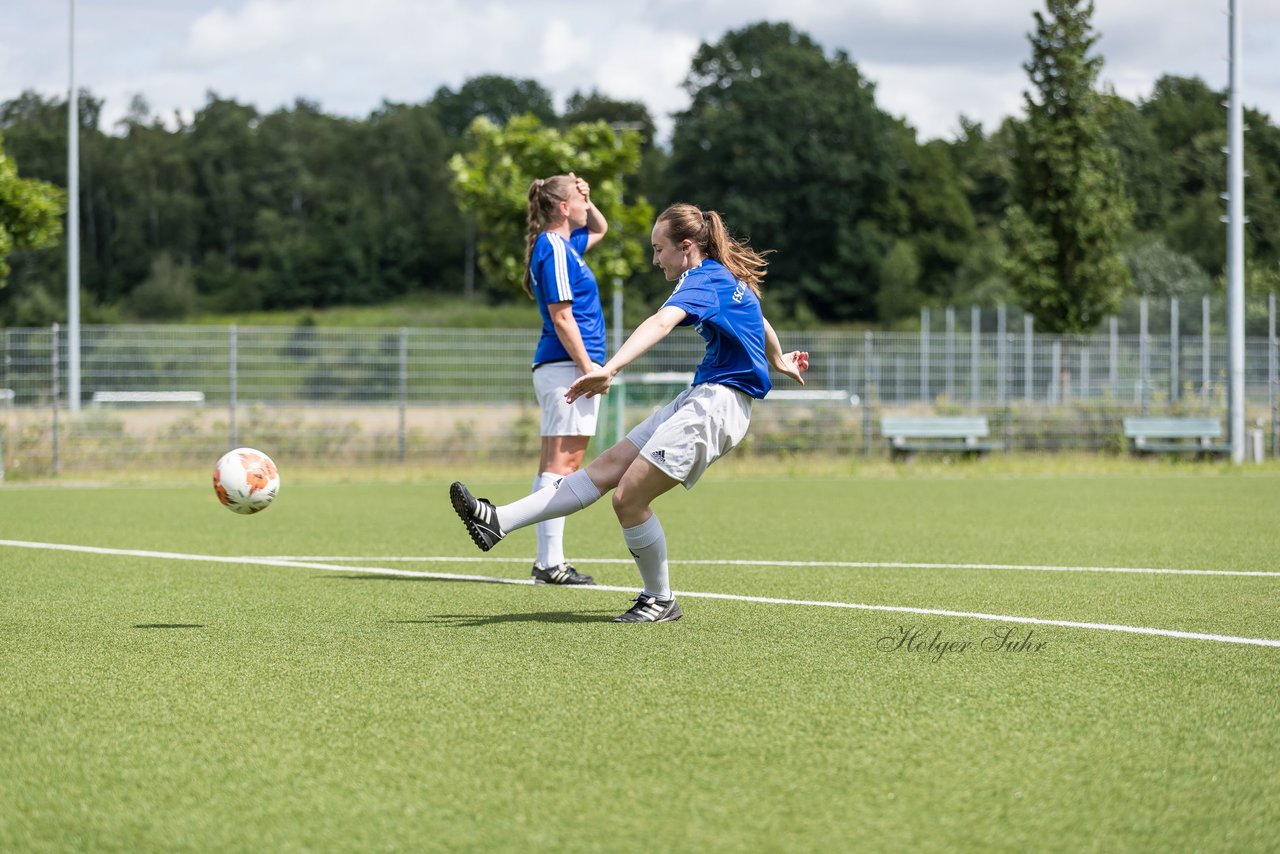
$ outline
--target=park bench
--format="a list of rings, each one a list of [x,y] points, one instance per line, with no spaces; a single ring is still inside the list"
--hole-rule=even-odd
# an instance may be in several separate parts
[[[142,404],[165,403],[204,404],[204,393],[199,391],[95,391],[92,396],[92,403],[97,404]]]
[[[1005,449],[1002,442],[986,440],[990,432],[987,418],[982,416],[884,416],[881,420],[881,434],[888,440],[892,457],[898,458],[917,451],[956,452],[979,455],[985,452]]]
[[[1223,428],[1221,420],[1210,417],[1132,416],[1123,418],[1124,434],[1134,452],[1139,453],[1170,452],[1175,453],[1218,454],[1231,452],[1231,444],[1222,442]]]

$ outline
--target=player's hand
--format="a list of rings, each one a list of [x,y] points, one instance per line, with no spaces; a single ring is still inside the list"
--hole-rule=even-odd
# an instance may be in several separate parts
[[[607,394],[611,386],[613,374],[602,367],[598,367],[579,377],[568,389],[565,396],[566,403],[572,404],[580,397],[591,398],[601,394]]]
[[[796,350],[781,356],[778,363],[773,366],[780,372],[792,378],[802,385],[806,383],[801,375],[809,369],[809,352]]]
[[[586,180],[575,175],[576,174],[570,171],[569,176],[575,180],[575,186],[577,190],[590,205],[590,185]]]

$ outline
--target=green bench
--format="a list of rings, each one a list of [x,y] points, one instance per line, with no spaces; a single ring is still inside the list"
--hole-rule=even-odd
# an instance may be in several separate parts
[[[1132,416],[1123,418],[1124,435],[1135,453],[1171,452],[1180,453],[1214,454],[1231,453],[1231,444],[1222,441],[1223,427],[1219,419],[1208,417]]]
[[[894,458],[918,451],[959,452],[969,454],[981,454],[988,451],[1004,450],[1003,442],[987,440],[990,432],[987,418],[980,416],[884,416],[881,420],[881,434],[889,443],[891,454]]]

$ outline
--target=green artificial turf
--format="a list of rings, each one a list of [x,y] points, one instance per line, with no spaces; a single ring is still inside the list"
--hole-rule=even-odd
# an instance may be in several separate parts
[[[993,619],[684,596],[682,622],[645,626],[612,625],[628,594],[254,564],[253,557],[292,555],[330,565],[525,579],[532,554],[533,531],[516,532],[483,560],[390,561],[379,558],[480,558],[447,505],[447,482],[286,484],[277,505],[250,519],[230,514],[201,487],[0,487],[0,539],[247,558],[242,564],[0,546],[0,850],[888,850],[1264,850],[1280,839],[1280,648],[998,620],[1001,615],[1280,640],[1280,577],[956,568],[960,563],[1280,572],[1280,478],[1225,476],[1021,477],[975,471],[968,477],[889,480],[717,477],[659,500],[677,591],[996,615]],[[606,586],[638,584],[606,500],[568,522],[569,556]],[[523,494],[520,480],[472,483],[475,492],[503,501]],[[825,563],[938,563],[948,568],[811,565]],[[905,630],[921,643],[894,646]]]

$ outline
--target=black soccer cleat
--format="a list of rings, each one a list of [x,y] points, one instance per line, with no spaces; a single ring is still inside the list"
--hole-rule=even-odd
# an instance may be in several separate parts
[[[536,584],[573,585],[596,585],[592,576],[579,573],[570,563],[566,562],[559,565],[545,568],[535,563],[530,574]]]
[[[475,544],[483,551],[488,551],[505,536],[497,520],[496,509],[492,503],[486,499],[473,497],[461,482],[453,482],[450,488],[450,500],[455,511],[464,524]]]
[[[682,618],[682,612],[675,598],[664,600],[642,593],[635,598],[635,604],[626,612],[613,620],[613,622],[628,623],[673,621]]]

